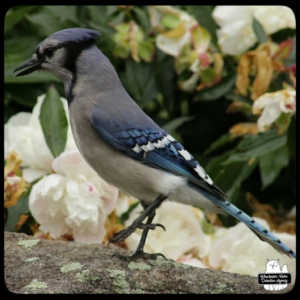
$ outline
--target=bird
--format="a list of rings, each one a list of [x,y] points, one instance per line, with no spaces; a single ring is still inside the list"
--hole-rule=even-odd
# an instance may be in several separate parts
[[[131,255],[127,256],[116,253],[117,257],[124,260],[149,259],[155,259],[159,256],[166,257],[161,253],[144,253],[144,247],[149,230],[153,230],[159,227],[165,229],[163,225],[152,223],[157,208],[166,200],[194,206],[204,209],[205,211],[231,215],[248,226],[259,239],[268,243],[279,252],[288,256],[296,258],[296,253],[251,217],[231,203],[225,194],[212,180],[201,165],[196,160],[184,147],[150,118],[129,95],[123,86],[115,69],[109,60],[101,51],[96,44],[100,35],[99,31],[83,28],[69,28],[54,33],[40,43],[31,57],[15,69],[14,72],[21,71],[16,76],[23,76],[39,70],[47,71],[57,76],[62,80],[68,105],[70,124],[75,142],[80,152],[89,165],[107,182],[117,187],[122,191],[137,198],[140,202],[144,210],[132,224],[115,235],[109,242],[118,243],[124,240],[138,228],[143,229],[140,241],[135,252]]]

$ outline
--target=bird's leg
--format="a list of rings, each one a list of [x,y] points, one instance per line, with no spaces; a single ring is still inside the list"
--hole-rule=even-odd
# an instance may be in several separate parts
[[[143,230],[141,238],[136,251],[133,255],[129,256],[125,256],[118,254],[112,255],[121,259],[129,261],[139,258],[151,259],[155,259],[159,256],[165,257],[162,253],[149,254],[144,252],[143,250],[146,240],[149,229],[154,229],[159,226],[165,229],[161,224],[152,224],[152,221],[155,215],[155,209],[159,207],[160,205],[167,197],[160,195],[156,200],[149,205],[142,204],[144,208],[144,212],[134,221],[132,225],[118,233],[115,237],[110,240],[110,242],[117,242],[122,240],[129,236],[136,228],[142,228]],[[148,218],[145,224],[141,223],[148,215]],[[122,237],[125,236],[125,238]]]
[[[141,222],[148,216],[151,215],[152,211],[156,212],[154,210],[160,206],[160,204],[168,197],[160,195],[157,199],[156,199],[149,205],[143,205],[144,209],[143,213],[129,226],[125,229],[119,232],[111,239],[110,239],[109,243],[116,243],[120,242],[124,240],[138,228],[143,229],[155,229],[157,225],[158,226],[162,227],[165,231],[165,228],[160,224],[151,224],[152,220],[148,225],[148,222],[145,224]]]

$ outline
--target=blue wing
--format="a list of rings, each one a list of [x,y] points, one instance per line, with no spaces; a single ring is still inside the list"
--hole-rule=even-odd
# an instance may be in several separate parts
[[[130,125],[130,118],[118,123],[113,120],[108,118],[104,111],[96,108],[91,116],[90,120],[93,127],[102,138],[110,145],[116,149],[121,151],[130,158],[138,160],[153,167],[178,175],[186,177],[189,182],[208,192],[213,194],[223,200],[227,199],[226,195],[215,185],[198,162],[194,159],[192,155],[185,150],[182,145],[164,131],[149,118],[145,118],[144,127],[136,122]]]
[[[111,146],[121,151],[130,158],[138,160],[151,166],[174,174],[186,177],[192,187],[196,189],[219,207],[247,225],[261,240],[269,243],[278,251],[292,257],[296,258],[296,254],[287,246],[283,243],[274,235],[245,213],[229,202],[225,194],[214,184],[201,166],[183,147],[183,146],[164,131],[148,117],[144,115],[140,122],[135,118],[135,124],[131,123],[134,116],[127,117],[121,116],[122,121],[118,123],[108,116],[104,111],[96,108],[93,113],[90,120],[93,127],[102,138]]]

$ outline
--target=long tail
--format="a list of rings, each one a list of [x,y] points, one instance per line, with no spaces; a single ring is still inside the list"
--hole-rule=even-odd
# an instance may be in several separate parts
[[[288,256],[296,258],[296,253],[293,251],[273,234],[266,229],[261,225],[245,213],[232,204],[226,200],[221,200],[214,197],[210,197],[210,200],[214,202],[218,207],[220,207],[228,213],[239,220],[244,223],[263,241],[268,243],[275,249],[279,252]]]

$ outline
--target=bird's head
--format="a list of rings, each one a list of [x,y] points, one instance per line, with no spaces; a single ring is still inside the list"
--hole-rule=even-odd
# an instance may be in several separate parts
[[[70,80],[76,70],[76,59],[82,51],[95,43],[100,34],[96,31],[88,29],[76,28],[72,28],[59,31],[53,34],[40,43],[37,47],[35,52],[32,57],[15,69],[14,72],[21,70],[24,70],[16,75],[21,76],[29,74],[37,70],[43,70],[48,71],[59,77],[64,81]]]

